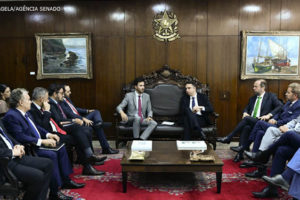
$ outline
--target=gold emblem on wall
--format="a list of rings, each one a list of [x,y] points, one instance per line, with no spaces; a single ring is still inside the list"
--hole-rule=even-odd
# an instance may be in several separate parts
[[[153,21],[153,27],[155,34],[152,36],[156,39],[160,41],[166,41],[164,42],[172,41],[178,38],[180,38],[177,25],[178,25],[178,21],[175,14],[172,12],[166,11],[166,10],[163,12],[161,12],[155,15]]]

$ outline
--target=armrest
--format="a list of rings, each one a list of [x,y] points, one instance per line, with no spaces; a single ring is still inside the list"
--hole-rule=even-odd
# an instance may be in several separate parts
[[[11,171],[8,167],[8,163],[10,160],[10,158],[6,157],[2,157],[4,158],[0,158],[0,166],[2,171],[4,175],[7,179],[9,183],[13,186],[17,188],[19,188],[19,183],[17,178],[16,177]]]
[[[212,125],[216,126],[217,120],[219,116],[219,114],[215,112],[213,112],[209,114],[209,118],[211,123],[212,123]]]

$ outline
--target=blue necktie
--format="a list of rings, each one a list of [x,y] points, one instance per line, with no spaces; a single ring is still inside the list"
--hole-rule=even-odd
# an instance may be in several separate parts
[[[13,149],[14,146],[12,142],[9,137],[5,134],[2,128],[0,126],[0,132],[7,140],[11,145]]]
[[[192,110],[195,106],[195,97],[192,97]]]
[[[25,116],[26,120],[27,120],[30,127],[37,138],[40,138],[40,135],[37,131],[34,124],[33,123],[29,118],[28,114],[26,112]]]

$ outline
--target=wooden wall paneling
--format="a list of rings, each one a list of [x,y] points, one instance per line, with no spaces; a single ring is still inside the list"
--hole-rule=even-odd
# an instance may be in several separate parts
[[[131,2],[124,3],[125,21],[125,35],[135,36],[135,30],[136,32],[135,25],[135,14],[136,12],[135,1],[129,1]]]
[[[208,68],[207,61],[207,48],[208,46],[207,39],[208,41],[207,37],[203,36],[201,37],[197,37],[197,47],[196,54],[197,52],[196,59],[197,59],[196,66],[196,75],[199,80],[204,83],[208,82],[207,81],[207,72]]]
[[[185,36],[196,35],[196,24],[197,18],[196,20],[197,10],[197,2],[193,0],[185,0],[184,5],[181,0],[166,0],[166,4],[170,6],[170,11],[172,11],[176,16],[178,21],[178,25],[179,35]]]
[[[215,0],[213,1],[208,1],[208,35],[237,35],[239,34],[238,30],[239,10],[239,0],[229,0],[225,1],[221,0]]]
[[[137,36],[152,36],[154,33],[152,29],[152,22],[155,15],[155,14],[160,13],[160,12],[165,10],[166,6],[166,4],[164,0],[154,0],[142,1],[136,0],[135,19],[135,31]]]
[[[126,84],[131,82],[134,80],[136,73],[136,68],[135,64],[136,56],[136,50],[135,45],[136,47],[136,41],[135,37],[131,36],[126,36],[125,39],[125,54],[124,75],[125,76],[124,81],[125,81],[124,84]]]
[[[95,19],[98,12],[97,10],[94,10],[94,7],[97,6],[97,2],[91,2],[87,4],[88,3],[82,2],[72,2],[74,3],[65,2],[62,6],[66,8],[66,10],[64,13],[64,20],[63,18],[64,26],[64,32],[88,32],[93,33],[95,24],[93,19]],[[69,10],[69,12],[65,12],[68,10]]]
[[[214,108],[216,112],[220,113],[220,118],[218,126],[219,135],[225,135],[231,131],[235,127],[236,123],[236,112],[239,99],[237,95],[237,88],[238,66],[238,59],[230,55],[238,55],[238,38],[235,36],[214,36],[208,38],[208,63],[207,80],[210,86],[211,90],[211,100],[213,104]]]
[[[281,15],[280,14],[281,22],[281,30],[296,31],[300,29],[300,25],[299,20],[300,16],[299,9],[299,4],[300,2],[297,0],[282,0]]]
[[[98,36],[100,37],[95,37],[95,44],[96,42],[95,50],[97,57],[94,64],[96,76],[95,77],[95,83],[96,87],[95,90],[96,108],[100,109],[104,120],[112,121],[113,115],[115,111],[115,107],[120,103],[120,96],[122,85],[124,81],[123,73],[120,73],[124,67],[123,63],[124,55],[124,49],[119,47],[124,46],[124,39],[121,37],[102,37]]]
[[[197,1],[197,6],[196,4],[197,9],[195,17],[196,19],[196,30],[197,36],[201,35],[206,36],[208,33],[208,0],[203,0],[201,1]]]
[[[156,70],[157,69],[161,68],[164,64],[168,64],[166,58],[166,44],[163,42],[158,41],[150,36],[146,36],[148,37],[136,37],[136,57],[136,75],[137,77],[142,75],[146,73],[149,73]]]
[[[270,20],[270,31],[275,31],[280,30],[281,26],[280,14],[281,12],[281,6],[282,0],[274,0],[270,1],[271,10],[270,13],[271,11]]]
[[[245,30],[258,31],[256,30],[264,31],[268,31],[270,28],[270,1],[268,0],[263,1],[259,0],[242,0],[240,3],[240,13],[239,26],[239,30]]]
[[[93,17],[95,27],[94,32],[95,35],[109,36],[113,36],[117,35],[120,36],[124,35],[124,24],[125,16],[123,4],[120,3],[115,1],[95,1],[93,5],[94,19]]]
[[[285,93],[287,89],[289,84],[293,82],[297,82],[300,83],[299,81],[294,81],[284,80],[280,80],[280,83],[278,89],[279,87],[278,91],[279,91],[277,95],[278,95],[278,98],[284,101],[285,103],[286,101]]]
[[[184,36],[181,38],[176,40],[169,43],[168,46],[168,60],[167,62],[171,68],[178,69],[183,73],[183,74],[188,75],[196,76],[197,58],[197,38],[192,36],[193,37]]]

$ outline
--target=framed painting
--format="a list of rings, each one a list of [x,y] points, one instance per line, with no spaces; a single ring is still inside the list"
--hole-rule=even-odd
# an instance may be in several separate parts
[[[258,79],[256,78],[270,79],[300,80],[299,69],[299,42],[300,32],[290,31],[278,31],[262,32],[246,31],[242,31],[242,35],[241,54],[241,79]]]
[[[75,78],[81,78],[92,79],[92,61],[91,54],[92,56],[91,43],[91,33],[37,33],[35,35],[37,47],[37,62],[38,66],[37,75],[37,79],[41,79],[56,78],[60,79]]]

